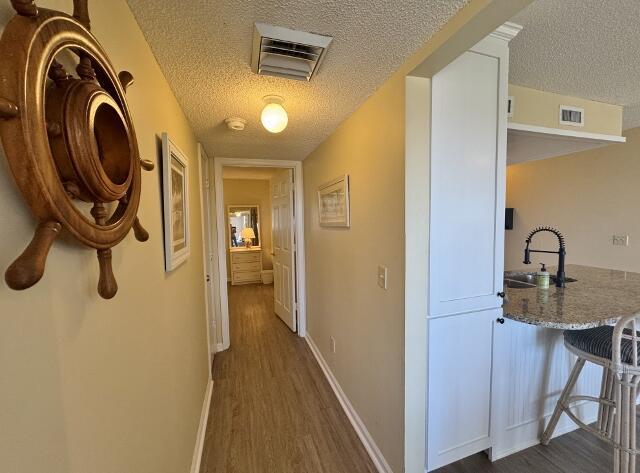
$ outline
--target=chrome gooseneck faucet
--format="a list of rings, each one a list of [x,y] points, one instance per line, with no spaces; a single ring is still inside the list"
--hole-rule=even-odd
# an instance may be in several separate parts
[[[526,240],[526,247],[524,251],[524,264],[531,264],[530,253],[544,253],[557,254],[559,255],[559,259],[555,283],[556,287],[565,287],[565,255],[566,257],[565,241],[563,235],[558,230],[551,227],[538,227],[529,234]],[[559,246],[558,251],[551,251],[530,249],[530,245],[533,236],[540,232],[549,232],[554,234],[558,238]]]

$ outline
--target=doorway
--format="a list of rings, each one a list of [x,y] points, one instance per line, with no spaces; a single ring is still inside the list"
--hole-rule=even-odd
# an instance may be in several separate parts
[[[303,338],[306,334],[304,248],[304,221],[302,167],[301,162],[293,161],[215,158],[214,163],[215,212],[216,216],[218,264],[217,273],[220,301],[218,318],[221,328],[218,350],[226,350],[231,344],[229,325],[229,284],[236,285],[262,283],[262,277],[267,283],[273,274],[274,313],[293,331]],[[258,194],[248,194],[244,191],[225,196],[225,180],[229,191],[233,185],[236,190],[243,185],[225,179],[225,176],[240,176],[248,182],[253,177],[257,180],[268,181],[268,200],[260,201]]]

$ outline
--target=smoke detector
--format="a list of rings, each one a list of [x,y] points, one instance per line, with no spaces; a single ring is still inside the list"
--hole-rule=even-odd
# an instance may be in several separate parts
[[[230,118],[225,119],[225,122],[230,130],[237,131],[243,131],[247,122],[243,119],[238,117],[232,117]]]
[[[262,23],[254,23],[254,29],[252,59],[251,64],[253,72],[257,74],[273,76],[296,80],[309,81],[318,70],[320,65],[333,38],[329,36],[294,30]]]

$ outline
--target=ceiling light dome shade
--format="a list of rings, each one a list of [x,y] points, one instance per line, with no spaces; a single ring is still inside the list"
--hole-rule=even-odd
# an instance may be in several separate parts
[[[264,108],[261,114],[261,122],[266,130],[272,133],[280,133],[287,127],[288,121],[288,116],[286,111],[282,105],[283,99],[277,96],[268,96],[263,99],[268,103]]]

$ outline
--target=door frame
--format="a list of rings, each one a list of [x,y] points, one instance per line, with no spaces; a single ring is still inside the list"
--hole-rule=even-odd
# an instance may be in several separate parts
[[[295,211],[294,232],[296,244],[295,257],[297,298],[296,302],[298,336],[305,337],[306,333],[306,288],[305,265],[304,222],[304,196],[302,166],[302,161],[297,161],[262,159],[214,158],[214,180],[218,257],[218,261],[216,277],[219,283],[220,309],[219,318],[221,325],[222,339],[218,344],[218,351],[227,350],[230,346],[228,292],[227,281],[226,242],[226,219],[223,188],[223,167],[289,168],[293,170],[294,182],[294,205]]]
[[[202,145],[199,142],[197,147],[199,179],[199,188],[201,219],[201,227],[203,246],[203,273],[205,298],[207,347],[208,357],[208,366],[209,380],[212,380],[212,366],[217,344],[216,341],[217,336],[216,329],[216,307],[212,307],[210,303],[212,300],[215,305],[215,300],[214,271],[216,266],[212,258],[215,258],[214,246],[211,229],[212,227],[209,170],[210,162]]]

